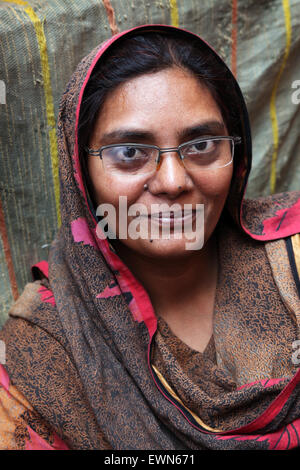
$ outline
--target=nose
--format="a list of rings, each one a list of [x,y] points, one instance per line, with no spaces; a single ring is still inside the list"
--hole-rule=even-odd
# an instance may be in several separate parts
[[[186,191],[192,188],[193,183],[187,172],[178,152],[174,151],[169,151],[167,152],[162,152],[160,156],[160,160],[158,164],[156,172],[148,183],[148,186],[151,192],[156,195],[162,194],[166,195],[172,199],[175,199],[181,192]]]

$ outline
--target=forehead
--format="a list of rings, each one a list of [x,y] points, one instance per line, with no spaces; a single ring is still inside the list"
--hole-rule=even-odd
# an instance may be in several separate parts
[[[120,85],[114,90],[108,94],[100,111],[95,128],[95,132],[100,139],[102,134],[113,132],[116,128],[131,127],[144,129],[158,135],[178,133],[184,128],[191,127],[197,123],[212,121],[223,121],[220,109],[206,86],[190,73],[181,69],[173,67],[168,69],[134,78]]]

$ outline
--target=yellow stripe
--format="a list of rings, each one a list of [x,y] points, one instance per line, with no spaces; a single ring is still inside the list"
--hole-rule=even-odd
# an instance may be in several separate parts
[[[27,1],[19,0],[1,0],[4,2],[9,3],[13,3],[23,6],[27,6],[28,4],[28,2]]]
[[[178,402],[191,414],[198,424],[199,424],[205,429],[212,432],[221,432],[221,430],[219,429],[214,429],[204,423],[197,415],[184,405],[180,398],[177,395],[162,375],[154,365],[152,365],[152,367],[156,373],[159,379],[164,386],[173,398]]]
[[[171,22],[173,26],[178,27],[179,27],[179,16],[177,2],[176,0],[170,0],[171,16]]]
[[[291,239],[294,253],[296,268],[298,273],[299,279],[300,277],[300,234],[296,234],[291,237]]]
[[[61,226],[60,205],[59,172],[58,165],[58,153],[57,144],[56,127],[52,89],[51,84],[49,63],[48,59],[46,39],[44,31],[43,24],[33,9],[27,1],[19,0],[2,0],[8,3],[13,3],[18,5],[25,6],[24,10],[30,19],[34,27],[38,43],[40,53],[43,83],[45,96],[46,112],[49,132],[48,130],[49,137],[53,179],[58,226]]]
[[[279,139],[278,124],[276,110],[276,95],[280,79],[284,70],[290,50],[291,44],[291,31],[292,33],[291,22],[290,7],[289,0],[282,0],[282,3],[285,20],[286,36],[286,43],[283,60],[279,71],[276,77],[274,84],[271,95],[270,110],[271,124],[272,122],[273,140],[274,142],[271,166],[271,170],[270,183],[271,193],[274,193],[276,188],[276,168],[278,151]]]

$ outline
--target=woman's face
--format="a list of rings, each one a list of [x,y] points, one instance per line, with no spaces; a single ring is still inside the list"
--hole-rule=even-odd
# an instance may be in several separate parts
[[[207,135],[228,135],[220,110],[208,89],[189,73],[176,67],[145,75],[127,81],[108,94],[100,112],[89,144],[90,148],[97,149],[105,145],[132,142],[150,144],[163,148],[176,147],[185,142]],[[119,236],[119,196],[126,196],[128,209],[132,204],[141,203],[149,215],[154,204],[166,204],[170,206],[176,203],[183,209],[185,204],[190,204],[193,209],[198,208],[197,204],[204,204],[204,243],[210,238],[220,217],[229,189],[232,176],[232,164],[222,168],[207,170],[187,171],[176,152],[170,152],[161,154],[161,163],[157,172],[151,175],[124,177],[110,173],[105,170],[99,157],[88,156],[88,168],[94,191],[94,196],[98,205],[105,203],[112,204],[116,210],[116,232]],[[134,239],[128,235],[122,241],[125,247],[152,257],[180,257],[191,253],[186,247],[187,238],[175,236],[176,229],[171,225],[169,239],[161,237],[151,239],[151,235]],[[126,216],[128,227],[134,219],[134,215]],[[163,221],[155,218],[161,232]],[[146,183],[148,188],[143,188]]]

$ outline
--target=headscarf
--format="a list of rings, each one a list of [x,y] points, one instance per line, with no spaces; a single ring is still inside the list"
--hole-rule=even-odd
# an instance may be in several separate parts
[[[83,59],[72,76],[62,97],[58,120],[58,132],[62,225],[51,247],[49,265],[43,261],[32,268],[35,279],[44,278],[28,287],[32,293],[25,305],[21,298],[11,311],[3,335],[7,345],[7,369],[12,381],[71,449],[223,449],[292,448],[300,445],[300,373],[290,359],[292,342],[298,338],[299,304],[293,277],[288,269],[282,239],[300,232],[300,194],[296,192],[250,201],[243,200],[251,164],[251,139],[248,115],[242,94],[236,81],[231,75],[240,103],[242,148],[234,171],[233,182],[226,205],[232,221],[222,228],[221,274],[215,308],[214,341],[210,343],[204,354],[197,356],[174,336],[163,322],[159,331],[157,318],[147,292],[122,261],[108,240],[100,240],[96,233],[97,221],[88,201],[79,160],[77,131],[81,102],[86,84],[105,51],[109,53],[110,46],[133,34],[151,31],[174,31],[199,42],[199,49],[206,48],[227,68],[211,47],[193,33],[162,25],[145,25],[120,33],[96,48]],[[276,270],[279,261],[284,272],[287,294],[282,298],[282,280]],[[192,368],[185,367],[193,355]]]

